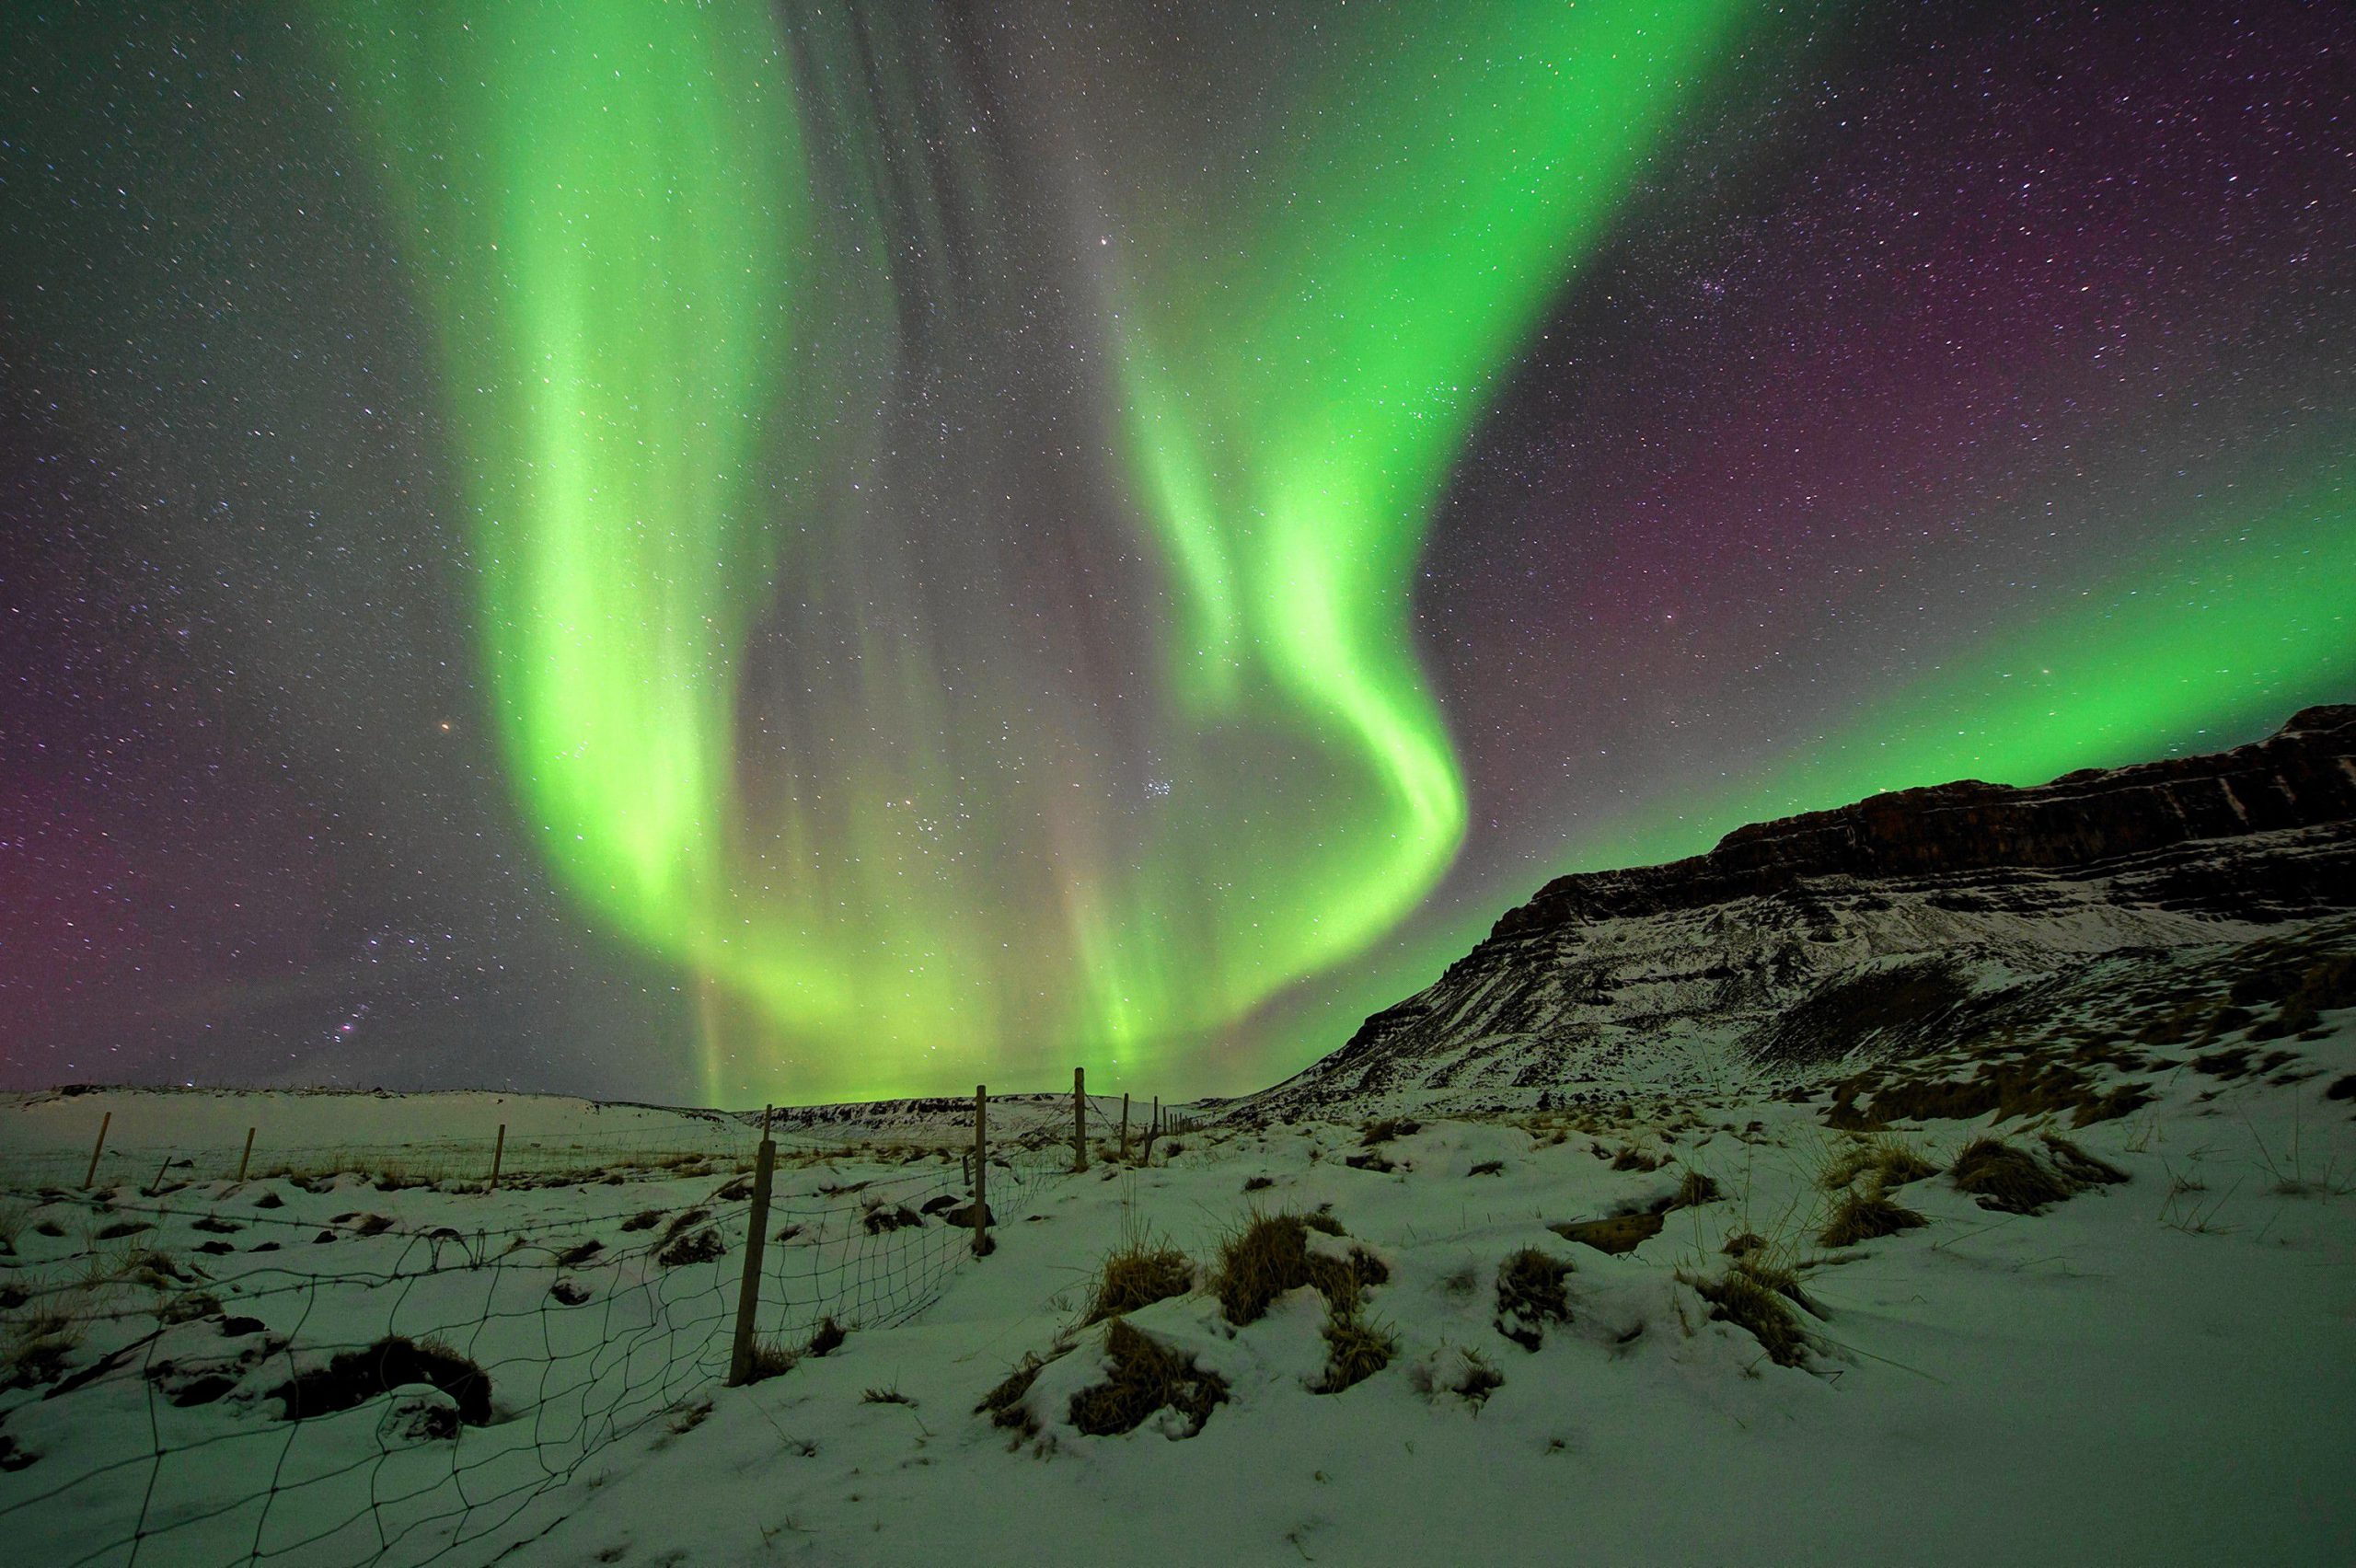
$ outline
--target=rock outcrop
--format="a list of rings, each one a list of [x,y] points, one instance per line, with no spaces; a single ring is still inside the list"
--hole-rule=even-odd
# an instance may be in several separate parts
[[[1706,854],[1667,865],[1560,877],[1497,921],[1490,936],[1424,991],[1369,1019],[1345,1047],[1251,1102],[1274,1112],[1398,1096],[1511,1105],[1575,1090],[1666,1088],[1901,1053],[1969,1031],[2026,1028],[2085,987],[2148,986],[2160,967],[2356,913],[2356,705],[2307,709],[2266,740],[2226,752],[2070,775],[2031,789],[1967,782],[1913,790],[1734,831]]]

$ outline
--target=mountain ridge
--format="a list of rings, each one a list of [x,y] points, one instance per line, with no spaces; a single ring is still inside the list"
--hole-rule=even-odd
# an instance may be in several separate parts
[[[1248,1113],[1289,1113],[1352,1101],[1511,1109],[1535,1099],[1690,1087],[1737,1073],[1819,1080],[1831,1065],[1937,1049],[1968,1027],[2018,1031],[2055,1009],[2081,1021],[2104,1016],[2106,985],[2119,1009],[2209,985],[2239,950],[2315,926],[2327,948],[2349,939],[2335,917],[2356,912],[2356,704],[2304,709],[2269,737],[2228,751],[2070,773],[2043,785],[2014,787],[1969,780],[1916,789],[1736,829],[1707,853],[1658,866],[1575,873],[1551,880],[1427,987],[1369,1017],[1341,1049],[1240,1105]]]

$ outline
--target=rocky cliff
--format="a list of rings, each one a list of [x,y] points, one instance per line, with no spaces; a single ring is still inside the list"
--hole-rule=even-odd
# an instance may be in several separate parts
[[[1490,936],[1424,991],[1369,1019],[1344,1048],[1252,1102],[1278,1113],[1334,1102],[1452,1101],[1507,1106],[1571,1094],[1686,1087],[1765,1073],[1819,1078],[1831,1068],[2096,1017],[2108,998],[2155,1004],[2246,947],[2313,928],[2327,948],[2356,924],[2356,705],[2305,709],[2269,739],[2223,753],[2074,774],[2029,789],[1959,781],[1738,829],[1706,854],[1664,866],[1560,877],[1498,921]]]

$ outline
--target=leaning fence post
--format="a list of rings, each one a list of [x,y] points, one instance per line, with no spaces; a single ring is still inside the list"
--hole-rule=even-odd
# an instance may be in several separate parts
[[[1123,1097],[1119,1146],[1120,1162],[1125,1164],[1128,1163],[1128,1136],[1130,1096],[1126,1090]]]
[[[1074,1119],[1074,1173],[1085,1172],[1088,1168],[1085,1134],[1084,1067],[1075,1067],[1073,1099]]]
[[[493,1157],[486,1193],[495,1193],[502,1159],[505,1124],[501,1123],[498,1126]]]
[[[973,1249],[976,1256],[987,1255],[990,1248],[987,1233],[987,1086],[977,1084],[975,1098],[975,1110],[972,1192]]]
[[[87,1189],[94,1183],[96,1171],[110,1124],[111,1112],[108,1111],[103,1114],[100,1127],[86,1175],[84,1189]]]
[[[145,1195],[152,1197],[160,1196],[163,1182],[171,1164],[171,1155],[167,1152],[165,1156],[157,1175],[151,1188]]]
[[[776,1147],[769,1135],[770,1108],[765,1106],[749,1214],[745,1253],[741,1279],[729,1377],[730,1386],[739,1386],[750,1380],[753,1369],[756,1320],[758,1302],[759,1273],[763,1258]]]
[[[257,1130],[249,1125],[236,1180],[239,1184],[245,1181]]]

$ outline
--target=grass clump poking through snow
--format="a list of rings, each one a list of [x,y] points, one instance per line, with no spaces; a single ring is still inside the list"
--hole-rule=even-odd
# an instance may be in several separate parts
[[[84,1331],[80,1320],[54,1309],[36,1312],[12,1324],[5,1343],[0,1343],[0,1388],[29,1389],[57,1380],[63,1375],[70,1356],[82,1344]]]
[[[2036,1215],[2051,1204],[2069,1198],[2079,1187],[2072,1179],[2041,1163],[2030,1152],[1996,1138],[1981,1137],[1964,1147],[1951,1169],[1951,1179],[1957,1189],[1974,1196],[1982,1207],[2023,1215]]]
[[[1313,1286],[1326,1300],[1328,1318],[1323,1332],[1328,1348],[1328,1365],[1312,1390],[1322,1393],[1340,1392],[1387,1366],[1396,1350],[1394,1337],[1360,1315],[1365,1290],[1389,1281],[1390,1266],[1364,1247],[1351,1246],[1345,1257],[1310,1249],[1309,1231],[1337,1238],[1346,1234],[1338,1220],[1321,1213],[1254,1215],[1223,1243],[1212,1287],[1229,1321],[1240,1327],[1257,1320],[1280,1295],[1304,1286]]]
[[[1435,1399],[1443,1392],[1464,1398],[1477,1414],[1492,1393],[1504,1385],[1505,1379],[1477,1349],[1445,1346],[1431,1359],[1415,1366],[1408,1376],[1412,1388],[1427,1399]]]
[[[1258,1320],[1279,1295],[1303,1286],[1315,1285],[1338,1316],[1356,1310],[1361,1286],[1361,1272],[1382,1267],[1369,1253],[1364,1265],[1309,1251],[1306,1235],[1312,1228],[1331,1236],[1342,1233],[1338,1222],[1324,1215],[1254,1215],[1223,1243],[1212,1288],[1229,1322],[1242,1327]]]
[[[1194,1287],[1194,1269],[1184,1252],[1167,1245],[1158,1245],[1141,1232],[1135,1232],[1103,1260],[1080,1323],[1084,1327],[1185,1293]]]
[[[1927,1225],[1924,1216],[1890,1200],[1877,1182],[1863,1190],[1852,1190],[1842,1197],[1819,1238],[1820,1244],[1831,1248],[1844,1248]]]
[[[1045,1365],[1068,1352],[1068,1343],[1059,1343],[1045,1357],[1028,1351],[999,1383],[992,1388],[976,1406],[976,1413],[987,1413],[995,1426],[1013,1431],[1021,1437],[1035,1436],[1039,1429],[1037,1421],[1026,1402],[1032,1386]]]
[[[1727,1321],[1753,1334],[1774,1363],[1796,1367],[1804,1364],[1808,1341],[1793,1307],[1814,1309],[1791,1270],[1771,1263],[1759,1252],[1747,1252],[1715,1277],[1680,1273],[1679,1276],[1712,1305],[1711,1320]]]
[[[1463,1353],[1464,1366],[1460,1376],[1450,1386],[1449,1390],[1465,1399],[1478,1411],[1505,1380],[1478,1351],[1469,1350]]]
[[[774,1340],[756,1340],[752,1347],[745,1383],[752,1384],[787,1374],[797,1366],[802,1356],[799,1353]]]
[[[1573,1265],[1536,1248],[1526,1248],[1508,1256],[1499,1267],[1496,1284],[1496,1316],[1494,1323],[1498,1332],[1528,1351],[1535,1352],[1542,1346],[1544,1322],[1568,1323],[1570,1316],[1565,1282]]]
[[[2049,1133],[2039,1135],[2049,1152],[2049,1158],[2060,1172],[2082,1187],[2120,1183],[2130,1180],[2129,1172],[2091,1154],[2071,1140]]]
[[[1215,1405],[1227,1400],[1228,1385],[1223,1378],[1132,1327],[1126,1319],[1114,1318],[1104,1335],[1108,1378],[1073,1394],[1068,1413],[1072,1425],[1087,1435],[1110,1435],[1130,1432],[1163,1408],[1175,1409],[1185,1420],[1185,1429],[1171,1435],[1191,1436],[1198,1433]]]
[[[1827,1191],[1838,1191],[1853,1184],[1861,1175],[1871,1174],[1880,1189],[1891,1189],[1937,1174],[1939,1168],[1910,1145],[1893,1136],[1880,1135],[1858,1139],[1830,1159],[1819,1177],[1819,1184]]]
[[[1380,1371],[1389,1364],[1396,1351],[1395,1339],[1384,1330],[1355,1314],[1331,1314],[1322,1332],[1328,1350],[1328,1362],[1322,1380],[1312,1388],[1318,1393],[1339,1393]]]
[[[1689,1168],[1684,1170],[1677,1191],[1668,1206],[1672,1209],[1696,1207],[1716,1201],[1721,1194],[1719,1183],[1713,1177]]]
[[[657,1257],[657,1262],[665,1267],[675,1267],[712,1261],[724,1255],[727,1250],[725,1242],[716,1228],[708,1227],[677,1237],[664,1246]]]

